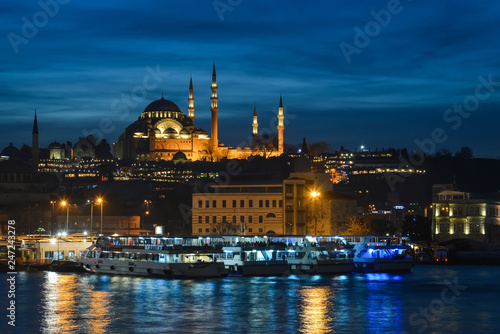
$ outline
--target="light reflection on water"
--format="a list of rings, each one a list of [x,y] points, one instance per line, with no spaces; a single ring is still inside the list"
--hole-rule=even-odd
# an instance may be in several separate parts
[[[306,276],[257,278],[233,278],[206,280],[169,280],[128,277],[69,274],[46,272],[18,273],[16,302],[18,306],[18,319],[23,319],[16,328],[16,333],[269,333],[415,333],[423,327],[422,323],[418,326],[409,322],[409,317],[420,309],[428,307],[433,300],[439,299],[446,280],[451,281],[457,277],[467,287],[457,299],[425,324],[425,332],[495,332],[500,322],[495,300],[500,299],[500,287],[490,278],[500,276],[500,267],[453,267],[417,266],[412,274],[355,274],[326,277]],[[0,298],[0,308],[6,305],[4,299]],[[469,319],[478,319],[479,323]]]

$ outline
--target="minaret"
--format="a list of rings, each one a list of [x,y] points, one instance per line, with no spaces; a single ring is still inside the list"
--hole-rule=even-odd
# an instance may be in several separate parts
[[[256,104],[254,104],[254,110],[252,126],[253,126],[253,131],[252,133],[253,137],[257,137],[258,135],[258,124],[257,117]]]
[[[278,133],[278,150],[280,154],[283,154],[284,152],[284,116],[283,112],[282,95],[280,94],[279,110],[278,117],[278,127],[277,125]]]
[[[35,114],[32,133],[32,156],[33,164],[36,172],[38,170],[39,154],[39,136],[37,118],[36,110],[35,109]]]
[[[219,109],[217,104],[218,100],[217,93],[218,88],[216,80],[216,75],[215,62],[213,66],[212,83],[211,88],[212,92],[211,101],[211,135],[212,145],[215,153],[218,148],[218,118],[217,114]]]
[[[190,79],[189,91],[188,106],[188,113],[189,117],[193,122],[193,126],[194,124],[194,118],[195,120],[194,111],[195,110],[194,103],[193,91],[192,76]]]

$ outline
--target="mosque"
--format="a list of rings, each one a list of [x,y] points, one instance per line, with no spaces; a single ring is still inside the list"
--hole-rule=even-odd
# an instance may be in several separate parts
[[[248,143],[251,147],[238,147],[234,148],[225,146],[218,140],[218,102],[215,63],[213,67],[211,90],[211,136],[204,130],[195,126],[195,111],[192,78],[190,79],[187,116],[174,102],[164,99],[163,93],[161,99],[151,102],[137,120],[126,128],[124,132],[113,146],[113,154],[115,158],[139,160],[143,161],[172,160],[180,159],[194,161],[199,160],[216,161],[222,158],[237,159],[245,159],[252,155],[280,156],[284,151],[284,118],[282,100],[280,95],[278,122],[278,141],[276,149],[266,152],[257,145],[258,131],[257,113],[254,107],[252,142]]]

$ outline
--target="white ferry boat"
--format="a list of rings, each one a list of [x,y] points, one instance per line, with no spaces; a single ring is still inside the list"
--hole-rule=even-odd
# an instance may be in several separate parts
[[[223,249],[223,254],[220,255],[219,259],[224,262],[225,267],[228,271],[229,276],[281,276],[289,274],[289,267],[287,261],[284,259],[277,257],[277,252],[279,248],[272,246],[253,244],[245,244],[247,245],[224,246]]]
[[[86,256],[79,260],[81,265],[89,271],[100,274],[127,275],[164,278],[206,278],[227,276],[227,272],[222,262],[217,262],[215,255],[222,253],[222,247],[196,244],[197,239],[181,238],[137,237],[100,237],[97,242],[89,247]]]
[[[355,271],[360,272],[381,272],[385,273],[390,272],[410,272],[414,264],[411,254],[411,247],[402,243],[392,243],[390,237],[385,240],[378,240],[372,243],[367,237],[353,247],[356,253],[354,260]]]
[[[348,273],[354,271],[354,262],[353,264],[354,252],[348,246],[339,239],[333,241],[321,242],[312,241],[305,238],[302,243],[287,248],[286,252],[282,253],[286,258],[288,265],[289,263],[291,273],[296,274],[325,274]]]

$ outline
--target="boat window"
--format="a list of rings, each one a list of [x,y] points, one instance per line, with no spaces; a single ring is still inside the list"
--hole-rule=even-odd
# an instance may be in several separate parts
[[[156,262],[160,261],[159,260],[159,254],[152,254],[152,260]]]

